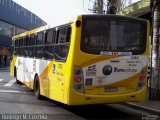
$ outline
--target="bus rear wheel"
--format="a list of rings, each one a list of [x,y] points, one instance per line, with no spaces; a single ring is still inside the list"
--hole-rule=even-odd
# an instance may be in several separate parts
[[[34,84],[34,93],[37,99],[40,99],[38,100],[42,99],[42,96],[40,94],[40,89],[39,78],[36,74]]]

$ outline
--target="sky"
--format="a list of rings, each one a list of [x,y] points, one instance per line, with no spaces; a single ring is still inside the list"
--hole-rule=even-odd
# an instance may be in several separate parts
[[[82,14],[87,13],[85,9],[84,8],[83,1],[85,0],[12,0],[22,6],[30,11],[31,11],[42,19],[49,24],[50,28],[52,26],[56,26],[62,24],[64,24],[70,22],[73,18],[75,16],[78,14]]]
[[[91,13],[91,11],[88,11],[88,8],[92,9],[91,8],[90,3],[88,2],[89,0],[12,0],[14,1],[25,8],[32,12],[38,16],[46,22],[47,22],[50,27],[55,26],[62,24],[64,24],[70,22],[73,18],[75,16],[79,14]],[[140,0],[132,0],[132,3],[138,1]],[[94,0],[91,0],[92,1]]]

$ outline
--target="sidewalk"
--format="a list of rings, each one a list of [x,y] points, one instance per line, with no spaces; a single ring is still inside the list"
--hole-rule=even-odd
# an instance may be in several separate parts
[[[147,93],[145,101],[141,102],[127,102],[126,105],[129,105],[131,107],[142,110],[146,111],[150,113],[157,114],[155,115],[160,115],[160,100],[149,100],[149,91],[147,91]]]
[[[6,68],[4,68],[0,67],[0,72],[9,72],[9,66]]]

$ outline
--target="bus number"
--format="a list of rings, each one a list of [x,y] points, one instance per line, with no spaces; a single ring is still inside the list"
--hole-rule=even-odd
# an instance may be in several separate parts
[[[62,69],[63,65],[62,64],[58,64],[58,68],[61,69]]]
[[[132,59],[136,60],[139,59],[139,56],[131,56],[131,60]]]

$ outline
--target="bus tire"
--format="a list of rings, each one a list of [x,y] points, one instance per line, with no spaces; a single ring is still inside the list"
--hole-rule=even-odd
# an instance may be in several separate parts
[[[14,70],[14,77],[16,78],[16,82],[17,84],[21,84],[22,83],[18,80],[17,75],[18,74],[16,68]]]
[[[40,86],[39,79],[38,75],[35,76],[34,85],[34,93],[36,97],[38,100],[42,99],[42,96],[40,94]]]
[[[14,77],[16,77],[16,67],[14,67]]]

